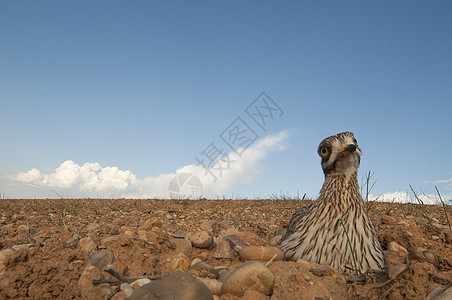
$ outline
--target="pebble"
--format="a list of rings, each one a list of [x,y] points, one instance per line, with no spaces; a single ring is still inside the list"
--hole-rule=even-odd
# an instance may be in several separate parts
[[[213,230],[211,223],[207,220],[203,220],[200,225],[199,228],[204,231],[212,232]]]
[[[229,228],[234,227],[235,227],[235,223],[234,221],[229,219],[227,219],[220,221],[215,224],[215,228],[217,231],[226,230]]]
[[[187,238],[191,242],[194,247],[203,249],[208,248],[212,245],[214,241],[213,237],[209,232],[205,231],[201,231],[197,232],[191,232],[186,235],[186,240]]]
[[[130,285],[133,289],[135,289],[143,285],[147,284],[151,282],[151,280],[147,278],[140,278],[142,279],[138,279],[132,282]],[[127,288],[126,286],[125,288]]]
[[[184,253],[187,257],[192,255],[192,244],[189,240],[185,239],[175,238],[169,237],[170,242],[174,243],[176,247],[175,249],[177,253]]]
[[[24,234],[28,234],[28,230],[29,230],[28,226],[24,225],[19,225],[17,229],[18,236],[19,235]]]
[[[252,260],[267,261],[271,260],[276,254],[276,257],[272,260],[275,261],[280,261],[284,259],[284,254],[279,248],[266,246],[249,246],[251,247],[246,247],[242,249],[239,253],[240,258],[244,260]]]
[[[398,275],[403,271],[404,271],[407,266],[405,265],[395,265],[397,266],[389,267],[388,270],[388,275],[390,279],[392,279],[396,277]]]
[[[176,232],[171,235],[175,238],[184,239],[186,236],[186,234],[181,232]]]
[[[84,270],[78,282],[78,286],[82,297],[86,298],[86,295],[89,290],[94,286],[92,282],[93,279],[99,279],[100,277],[100,270],[96,267],[92,265],[88,265]]]
[[[452,283],[452,281],[451,279],[444,276],[445,275],[438,274],[434,274],[432,278],[434,282],[444,285],[447,285]]]
[[[174,257],[172,258],[170,266],[171,266],[171,270],[176,270],[185,271],[189,269],[190,263],[188,257],[183,253],[179,253]]]
[[[92,252],[90,251],[96,248],[96,245],[91,237],[86,237],[81,239],[80,239],[78,243],[78,247],[83,251],[85,251],[88,253]]]
[[[213,279],[217,279],[219,274],[218,270],[215,269],[215,268],[208,264],[203,262],[200,262],[190,267],[186,272],[190,274],[199,277],[208,277]]]
[[[153,281],[136,289],[128,299],[129,300],[154,299],[167,300],[173,299],[196,300],[212,300],[213,298],[212,294],[206,285],[200,280],[182,271],[175,271],[157,280]]]
[[[319,277],[327,276],[331,276],[334,272],[334,270],[332,268],[328,267],[321,267],[319,268],[311,268],[309,271],[313,274]]]
[[[239,266],[224,281],[220,292],[223,294],[227,293],[238,296],[243,296],[245,291],[251,289],[266,295],[272,295],[274,286],[274,276],[263,263],[256,261],[250,261]]]
[[[96,231],[96,230],[100,230],[101,227],[99,223],[91,223],[87,225],[85,229],[86,231],[86,232],[90,233]]]
[[[223,237],[223,240],[225,240],[229,242],[231,248],[235,250],[237,250],[236,249],[240,251],[242,249],[249,246],[248,244],[243,241],[235,235],[227,235]]]
[[[242,296],[241,300],[267,300],[268,298],[268,297],[256,291],[250,290],[246,290],[243,297]]]
[[[88,290],[85,294],[84,298],[88,300],[105,300],[109,299],[113,296],[113,292],[111,287],[106,285],[102,285],[100,286],[96,286]]]
[[[0,251],[0,276],[4,274],[5,274],[6,268],[6,267],[11,259],[12,255],[13,252],[14,254],[14,250],[10,248],[8,248]]]
[[[395,218],[387,215],[382,215],[381,218],[381,222],[384,224],[394,224],[396,222]]]
[[[106,249],[102,249],[91,254],[88,259],[88,263],[89,263],[95,266],[101,271],[105,268],[104,267],[112,263],[113,263],[114,259],[115,259],[113,251]]]
[[[246,231],[242,231],[244,232],[238,232],[234,234],[236,236],[243,241],[250,245],[257,246],[263,246],[265,243],[263,239],[261,238],[256,234],[252,232]]]
[[[452,299],[452,286],[443,286],[445,285],[438,287],[428,294],[427,297],[424,298],[424,300],[448,300]]]
[[[213,254],[213,257],[217,259],[232,259],[233,257],[233,253],[230,244],[227,240],[223,239],[218,245],[215,250]]]
[[[133,293],[134,289],[131,284],[126,283],[122,283],[120,286],[120,289],[124,294],[127,299],[128,296],[129,298],[132,293]]]
[[[403,247],[394,241],[390,242],[387,248],[388,250],[392,250],[397,252],[400,257],[403,257],[408,255],[408,251]]]
[[[219,280],[208,278],[197,278],[200,280],[204,283],[213,295],[221,296],[221,292],[222,282],[217,281]]]

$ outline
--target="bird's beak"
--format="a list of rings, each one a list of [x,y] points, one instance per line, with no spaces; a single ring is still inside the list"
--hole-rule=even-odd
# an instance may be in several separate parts
[[[346,155],[354,152],[357,148],[357,146],[353,144],[348,144],[350,145],[343,145],[342,150],[338,152],[340,153],[338,154],[344,153],[344,155]]]

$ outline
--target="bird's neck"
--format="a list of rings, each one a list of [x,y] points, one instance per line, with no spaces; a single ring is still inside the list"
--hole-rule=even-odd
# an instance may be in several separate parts
[[[357,172],[352,174],[343,174],[325,175],[325,181],[320,192],[319,200],[323,201],[331,205],[336,205],[339,207],[347,207],[350,205],[354,206],[354,207],[362,205],[362,199],[359,188],[357,176]]]

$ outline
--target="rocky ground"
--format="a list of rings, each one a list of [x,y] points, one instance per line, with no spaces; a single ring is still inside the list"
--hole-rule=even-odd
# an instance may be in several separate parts
[[[311,202],[294,200],[149,200],[101,199],[17,200],[1,199],[0,204],[0,299],[45,299],[49,298],[72,299],[170,299],[299,299],[423,299],[452,299],[452,288],[447,289],[452,283],[452,235],[442,206],[383,203],[370,203],[369,214],[376,227],[387,260],[388,274],[362,277],[342,274],[330,268],[302,261],[292,262],[282,261],[282,254],[278,249],[282,227],[286,224],[295,210]],[[450,221],[452,208],[447,207]]]

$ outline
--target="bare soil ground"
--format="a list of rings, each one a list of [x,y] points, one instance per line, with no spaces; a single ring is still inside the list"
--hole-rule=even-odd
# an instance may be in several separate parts
[[[0,204],[0,254],[0,290],[0,299],[47,299],[51,298],[68,299],[82,299],[79,283],[81,275],[87,265],[90,252],[100,249],[111,249],[116,257],[112,267],[126,276],[131,277],[168,274],[172,269],[168,263],[176,254],[170,238],[175,233],[186,233],[199,230],[200,224],[209,225],[216,241],[228,230],[232,232],[241,232],[249,244],[272,246],[277,230],[286,225],[292,214],[311,201],[287,200],[156,200],[104,199],[57,199],[23,200],[1,199]],[[271,299],[422,299],[440,285],[450,285],[452,280],[452,232],[449,228],[443,206],[384,203],[372,203],[368,213],[375,224],[383,249],[387,250],[390,243],[394,241],[408,251],[396,254],[386,250],[388,268],[393,273],[374,282],[358,283],[347,283],[342,276],[319,276],[312,274],[311,285],[319,288],[315,289],[305,285],[298,275],[302,273],[301,268],[296,262],[271,262],[268,267],[275,277],[275,288]],[[233,269],[244,262],[235,254],[231,260],[213,258],[214,246],[208,249],[194,248],[188,257],[190,261],[196,258],[214,267],[223,266]],[[85,237],[94,242],[91,246],[79,243]],[[231,295],[221,295],[216,299],[239,299]],[[451,222],[452,207],[447,207]],[[104,271],[101,278],[111,278]]]

